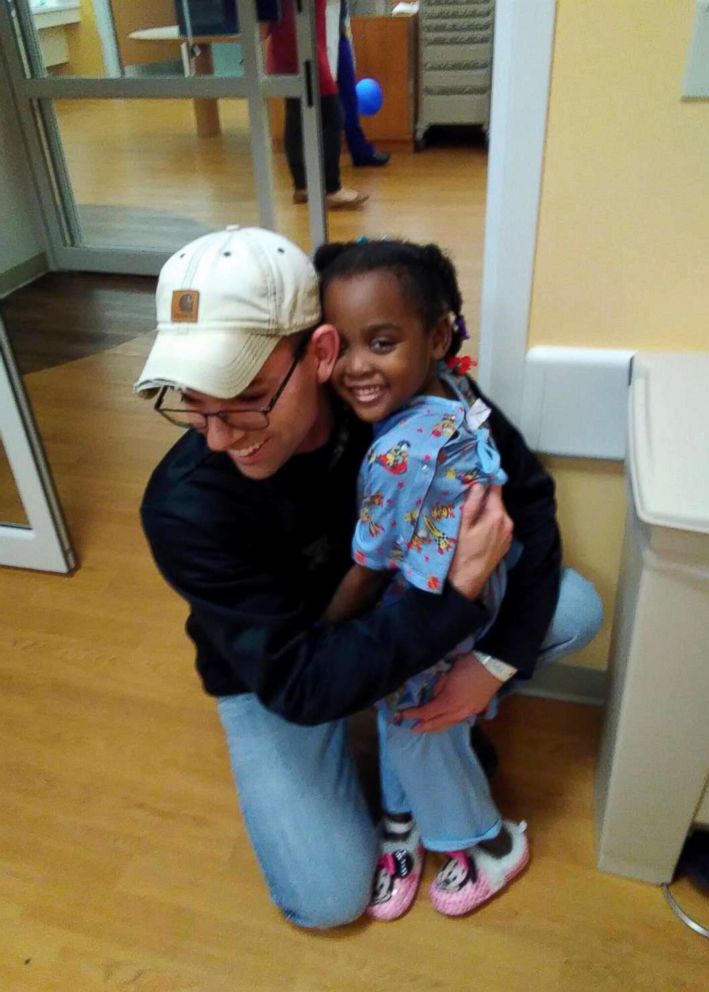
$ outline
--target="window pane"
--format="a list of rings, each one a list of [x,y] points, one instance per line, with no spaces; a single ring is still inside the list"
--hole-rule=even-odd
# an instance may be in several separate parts
[[[15,0],[26,17],[16,19],[18,39],[29,65],[31,49],[37,45],[41,65],[49,75],[83,77],[110,77],[211,75],[240,77],[244,73],[235,0],[152,0],[149,4],[135,0]],[[258,0],[263,19],[276,16],[278,7],[274,0]]]
[[[17,5],[29,16],[17,24],[27,54],[37,44],[42,65],[49,75],[64,76],[115,77],[134,75],[184,75],[175,6],[172,0],[154,0],[149,4],[126,0],[17,0]],[[146,30],[159,33],[158,40],[143,40]],[[174,27],[174,39],[169,38],[169,27]]]
[[[56,101],[56,113],[68,172],[79,214],[84,245],[99,247],[123,247],[173,251],[188,241],[228,224],[257,225],[260,219],[251,155],[247,103],[242,100],[219,100],[220,133],[212,138],[199,137],[193,103],[216,103],[208,100],[90,100]]]

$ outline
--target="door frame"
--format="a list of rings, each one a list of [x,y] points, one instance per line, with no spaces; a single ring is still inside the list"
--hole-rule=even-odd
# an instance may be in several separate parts
[[[23,568],[62,573],[72,572],[77,563],[31,407],[20,376],[3,322],[0,316],[0,437],[28,523],[23,525],[0,521],[0,566]]]
[[[557,0],[496,0],[495,34],[482,289],[479,361],[481,387],[499,404],[513,423],[521,424],[523,394],[545,148]]]

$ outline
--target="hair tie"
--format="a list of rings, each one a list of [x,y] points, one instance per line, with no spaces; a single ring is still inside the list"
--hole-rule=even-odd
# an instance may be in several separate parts
[[[465,321],[461,313],[454,319],[453,326],[461,341],[468,340],[470,337]]]

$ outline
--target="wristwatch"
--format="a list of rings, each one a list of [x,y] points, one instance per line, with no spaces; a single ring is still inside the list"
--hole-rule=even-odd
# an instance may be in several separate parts
[[[517,669],[510,665],[488,654],[477,651],[474,654],[479,663],[494,677],[502,682],[506,682],[515,675],[517,674]]]

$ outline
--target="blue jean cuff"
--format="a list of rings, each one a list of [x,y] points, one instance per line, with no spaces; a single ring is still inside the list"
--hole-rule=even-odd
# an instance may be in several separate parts
[[[443,853],[451,851],[465,850],[474,846],[484,841],[492,840],[498,836],[502,828],[502,819],[498,819],[493,826],[486,831],[463,838],[436,840],[431,841],[427,838],[423,838],[424,847],[428,850]]]

